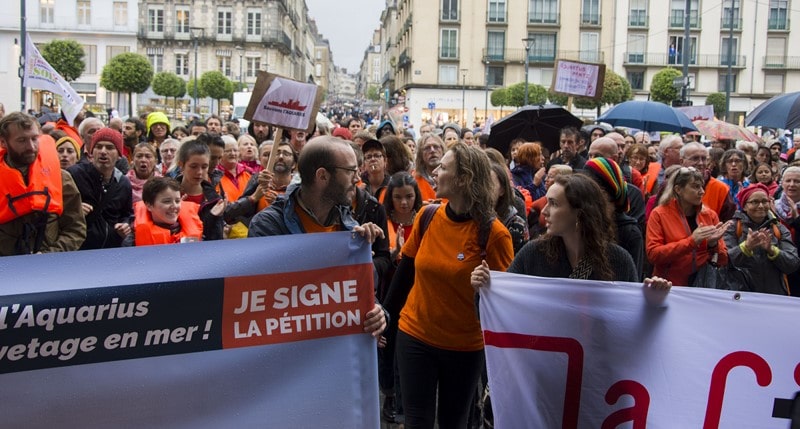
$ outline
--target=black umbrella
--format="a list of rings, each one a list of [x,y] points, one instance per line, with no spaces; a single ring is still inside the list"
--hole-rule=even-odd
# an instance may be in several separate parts
[[[764,102],[753,110],[745,119],[745,124],[749,126],[754,126],[758,125],[767,127],[776,128],[791,129],[800,128],[800,92],[794,92],[776,96]]]
[[[538,141],[551,151],[559,150],[560,135],[561,129],[569,126],[580,127],[583,122],[561,106],[550,104],[537,106],[525,106],[492,124],[487,145],[498,150],[505,155],[508,151],[511,141],[517,138],[522,138],[528,141]]]

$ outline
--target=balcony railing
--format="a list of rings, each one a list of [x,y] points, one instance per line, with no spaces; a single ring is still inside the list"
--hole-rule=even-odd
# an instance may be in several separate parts
[[[786,17],[779,18],[768,18],[768,30],[779,31],[784,31],[789,30],[790,26],[789,23],[789,19]]]
[[[800,57],[796,56],[763,56],[763,69],[800,69]]]
[[[669,24],[669,28],[684,28],[684,23],[685,11],[680,9],[671,10]],[[698,10],[691,10],[689,15],[690,27],[696,29],[700,27],[701,20],[698,14]]]
[[[411,48],[407,48],[403,50],[403,51],[399,56],[397,66],[403,68],[409,66],[411,63]]]
[[[633,11],[629,14],[628,27],[631,28],[647,28],[649,25],[649,16],[643,11]]]
[[[578,61],[597,62],[601,63],[604,62],[604,51],[531,51],[529,55],[529,63],[534,64],[550,64],[554,63],[556,59],[562,59]],[[483,63],[524,63],[525,59],[525,49],[507,49],[503,50],[487,49],[483,49]]]
[[[581,13],[581,25],[586,25],[595,26],[600,25],[601,17],[599,13]]]
[[[263,43],[275,47],[285,54],[289,54],[291,52],[292,48],[291,38],[282,30],[270,30],[262,32],[262,37]]]
[[[720,25],[721,29],[730,30],[731,28],[731,22],[730,18],[722,17]],[[733,30],[741,30],[742,28],[743,22],[742,18],[734,17],[733,22]]]
[[[631,66],[635,65],[648,66],[673,66],[678,67],[683,64],[683,58],[681,54],[673,55],[665,53],[624,52],[624,65]],[[739,69],[746,68],[746,56],[733,56],[713,54],[704,54],[691,56],[688,63],[694,67],[699,67],[716,68],[727,67],[729,62],[732,67]],[[730,57],[733,61],[728,61]]]
[[[558,12],[530,12],[528,16],[528,24],[554,25],[558,25],[560,21],[560,16]]]

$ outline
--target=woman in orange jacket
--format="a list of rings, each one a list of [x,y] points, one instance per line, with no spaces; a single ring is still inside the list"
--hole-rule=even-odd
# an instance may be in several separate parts
[[[702,199],[705,192],[703,174],[693,168],[682,167],[668,180],[666,190],[659,201],[659,206],[654,209],[647,223],[646,246],[647,259],[654,265],[653,275],[665,278],[675,285],[690,285],[690,278],[716,254],[718,258],[717,263],[722,266],[728,263],[727,249],[722,238],[730,222],[722,223],[714,211],[702,205]]]

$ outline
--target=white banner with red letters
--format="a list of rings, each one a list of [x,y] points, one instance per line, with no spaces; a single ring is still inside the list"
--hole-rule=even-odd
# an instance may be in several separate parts
[[[800,390],[800,300],[790,297],[682,287],[673,288],[662,308],[646,305],[640,284],[551,279],[492,272],[491,286],[481,290],[480,313],[485,337],[487,364],[496,427],[583,428],[787,428],[792,397]]]

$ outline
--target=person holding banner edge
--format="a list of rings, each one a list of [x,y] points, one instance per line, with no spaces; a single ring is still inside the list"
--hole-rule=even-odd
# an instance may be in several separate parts
[[[353,217],[350,206],[358,179],[358,168],[356,156],[351,147],[343,140],[328,136],[321,136],[311,140],[303,149],[298,159],[298,169],[301,179],[300,185],[290,185],[285,194],[280,196],[269,206],[255,215],[249,224],[248,237],[253,237],[340,231],[352,231],[361,235],[367,242],[372,243],[379,239],[386,240],[383,230],[379,226],[369,222],[359,226]],[[364,323],[364,331],[379,339],[387,324],[387,315],[381,305],[376,303],[373,309],[367,313]],[[388,256],[388,243],[385,250]]]
[[[437,183],[436,198],[448,199],[445,204],[426,209],[435,210],[432,215],[419,215],[402,249],[402,256],[388,293],[386,304],[391,316],[392,331],[396,330],[396,357],[399,369],[406,428],[432,428],[436,420],[440,428],[462,428],[466,426],[471,403],[484,362],[483,339],[475,308],[474,292],[469,285],[469,276],[475,266],[484,258],[490,268],[505,270],[514,257],[511,235],[495,214],[493,207],[490,161],[482,149],[457,143],[444,153],[440,164],[433,171]]]

